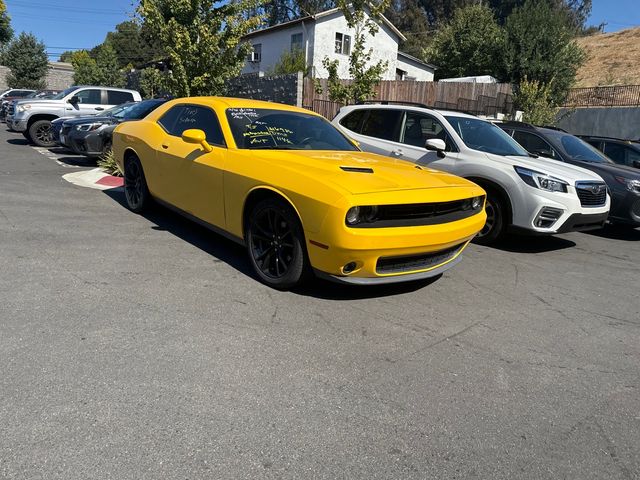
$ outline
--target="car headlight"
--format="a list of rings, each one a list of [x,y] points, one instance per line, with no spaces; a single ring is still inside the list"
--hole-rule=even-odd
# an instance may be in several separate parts
[[[524,182],[533,187],[552,192],[561,192],[565,193],[568,192],[567,183],[557,178],[532,170],[522,167],[514,166],[515,170]]]
[[[636,179],[630,179],[622,177],[615,177],[616,180],[620,183],[624,185],[626,189],[634,193],[639,194],[640,194],[640,180]]]
[[[17,110],[19,112],[23,112],[30,109],[32,107],[30,104],[27,104],[23,105],[18,105]]]
[[[81,124],[76,126],[75,129],[79,131],[94,131],[98,129],[104,125],[103,123],[97,122],[98,123],[85,124]]]
[[[378,212],[378,206],[356,206],[350,208],[347,212],[345,220],[347,225],[353,226],[362,223],[370,223],[374,222],[377,218]]]

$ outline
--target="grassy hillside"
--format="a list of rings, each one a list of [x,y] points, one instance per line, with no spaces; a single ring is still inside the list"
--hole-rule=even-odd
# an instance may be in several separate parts
[[[578,43],[584,48],[588,56],[587,60],[578,72],[577,79],[577,87],[586,87],[604,85],[640,85],[640,27],[612,33],[598,34],[578,39]]]

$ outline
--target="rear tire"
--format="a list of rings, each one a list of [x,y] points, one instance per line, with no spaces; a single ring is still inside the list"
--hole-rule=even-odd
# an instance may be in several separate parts
[[[483,228],[474,239],[474,243],[482,245],[489,245],[498,241],[504,234],[506,227],[506,207],[502,199],[493,191],[487,190],[487,196],[485,210],[487,214],[487,220]]]
[[[31,141],[36,145],[40,147],[50,148],[56,145],[51,132],[51,121],[47,120],[37,120],[31,125],[28,130]]]
[[[130,210],[136,213],[141,213],[148,209],[151,199],[141,163],[139,159],[133,155],[125,159],[124,168],[124,188],[127,204]]]
[[[289,205],[281,200],[269,198],[258,203],[250,212],[245,230],[245,241],[251,265],[262,282],[275,289],[282,290],[288,290],[303,283],[309,275],[310,269],[303,230],[297,215]]]

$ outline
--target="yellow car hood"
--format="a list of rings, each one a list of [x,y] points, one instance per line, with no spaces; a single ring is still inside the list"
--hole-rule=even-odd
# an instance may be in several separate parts
[[[472,183],[462,178],[440,171],[418,166],[412,163],[375,154],[357,151],[352,152],[291,150],[251,150],[250,157],[261,159],[274,166],[285,170],[298,171],[302,174],[333,183],[352,194],[359,194],[405,190],[452,187],[470,187]]]

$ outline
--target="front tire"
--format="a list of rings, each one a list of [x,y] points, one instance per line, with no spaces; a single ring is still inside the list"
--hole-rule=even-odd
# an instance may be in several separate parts
[[[304,234],[299,219],[291,207],[283,201],[275,199],[265,199],[257,204],[250,212],[245,230],[245,240],[251,265],[262,282],[271,287],[280,290],[287,290],[299,285],[305,280],[310,270],[305,244]]]
[[[125,196],[129,209],[136,213],[143,213],[148,207],[151,202],[151,198],[146,181],[140,160],[134,156],[125,159],[124,170],[124,186]]]
[[[502,237],[505,231],[506,224],[505,220],[506,206],[500,197],[493,192],[488,191],[485,208],[487,216],[487,220],[482,229],[475,238],[474,242],[481,245],[489,245],[494,243]]]
[[[56,145],[51,132],[51,122],[48,120],[37,120],[31,125],[28,130],[31,141],[36,145],[40,147],[44,147],[48,148]]]

